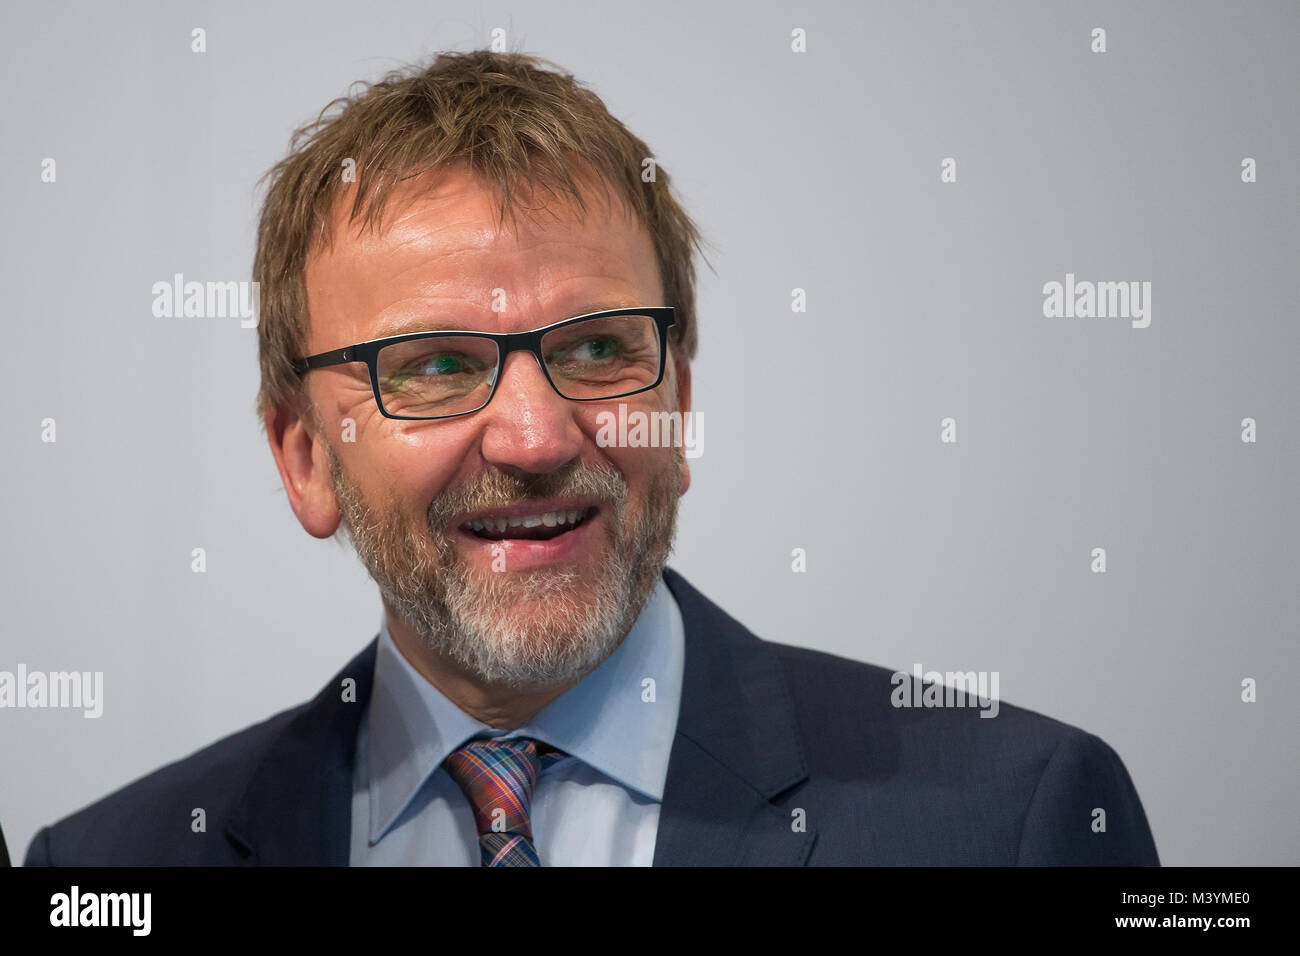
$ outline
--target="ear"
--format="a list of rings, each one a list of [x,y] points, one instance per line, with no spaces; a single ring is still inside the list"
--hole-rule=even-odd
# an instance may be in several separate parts
[[[334,534],[342,521],[329,470],[328,448],[322,435],[317,432],[304,398],[302,407],[276,406],[267,409],[264,422],[268,441],[292,509],[306,531],[317,538],[327,538]]]
[[[677,406],[682,414],[683,433],[685,431],[687,418],[690,413],[691,405],[691,370],[688,362],[674,357],[673,362],[675,373],[677,397]],[[680,494],[684,496],[690,485],[690,472],[689,459],[683,452],[682,459],[682,481]]]

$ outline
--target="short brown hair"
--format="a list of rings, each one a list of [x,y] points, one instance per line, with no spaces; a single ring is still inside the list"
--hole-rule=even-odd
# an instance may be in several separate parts
[[[331,218],[336,203],[351,189],[355,194],[348,222],[376,227],[396,186],[422,172],[462,163],[492,189],[499,202],[499,226],[508,215],[514,223],[522,186],[561,190],[586,211],[579,183],[594,169],[600,185],[627,204],[651,236],[662,277],[664,303],[677,309],[672,341],[688,362],[697,350],[693,250],[701,246],[701,234],[674,197],[668,174],[656,163],[653,181],[643,182],[643,162],[654,157],[647,145],[610,114],[598,96],[550,61],[522,53],[476,52],[439,54],[427,67],[415,66],[393,72],[327,105],[317,118],[292,134],[289,154],[266,174],[270,186],[261,211],[253,273],[260,286],[258,415],[281,403],[297,406],[304,393],[291,363],[304,352],[308,334],[305,277],[306,258],[317,246],[331,242]],[[355,184],[344,181],[344,160],[354,162]]]

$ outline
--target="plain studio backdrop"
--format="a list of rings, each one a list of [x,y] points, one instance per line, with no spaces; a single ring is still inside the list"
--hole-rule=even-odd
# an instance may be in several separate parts
[[[1117,749],[1132,774],[1166,865],[1300,863],[1297,822],[1298,424],[1300,9],[1295,3],[421,3],[30,4],[5,11],[1,195],[3,228],[3,537],[0,670],[103,672],[103,716],[64,709],[0,709],[0,821],[19,860],[36,830],[145,773],[311,696],[379,629],[379,594],[350,549],[308,537],[291,512],[255,415],[256,333],[233,318],[158,318],[152,312],[154,282],[250,280],[260,175],[284,154],[291,130],[358,81],[443,50],[487,47],[499,27],[508,49],[539,54],[576,73],[655,151],[711,245],[699,282],[700,341],[693,396],[706,425],[671,564],[758,635],[900,670],[997,671],[1000,698],[1093,731]],[[1149,327],[1121,318],[1046,318],[1043,286],[1080,281],[1151,282]]]

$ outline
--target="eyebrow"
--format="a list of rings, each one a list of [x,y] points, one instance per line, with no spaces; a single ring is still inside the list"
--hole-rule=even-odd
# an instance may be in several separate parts
[[[473,328],[465,322],[427,320],[423,319],[408,319],[389,322],[380,327],[372,338],[377,339],[425,331],[486,331]],[[634,308],[643,303],[636,302],[628,303],[609,300],[584,306],[577,310],[543,323],[541,327],[567,319],[599,312],[627,308]]]
[[[459,331],[471,331],[464,323],[446,322],[438,322],[416,319],[390,322],[381,327],[373,337],[374,339],[391,337],[415,332],[452,330]]]

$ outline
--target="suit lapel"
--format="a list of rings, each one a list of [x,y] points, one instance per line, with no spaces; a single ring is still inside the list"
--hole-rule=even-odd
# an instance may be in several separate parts
[[[227,828],[227,835],[247,854],[245,863],[261,865],[348,866],[350,851],[352,776],[359,723],[371,693],[377,638],[343,668],[325,688],[294,717],[268,750],[254,774]],[[345,701],[345,679],[355,681]]]
[[[808,778],[791,703],[780,664],[764,643],[688,584],[679,574],[667,568],[663,575],[681,610],[685,631],[685,662],[680,714],[669,763],[654,856],[654,866],[707,865],[801,865],[807,861],[816,833],[796,831],[791,813],[772,804],[773,798]]]

